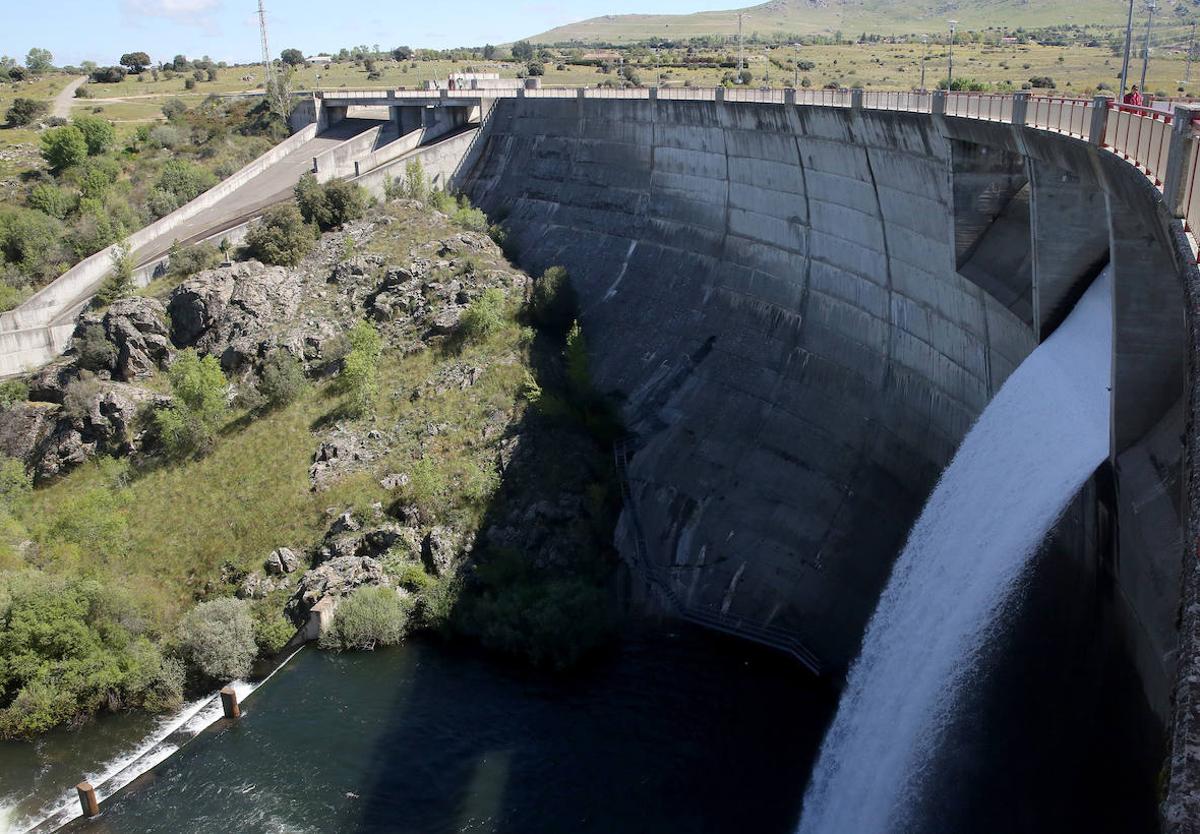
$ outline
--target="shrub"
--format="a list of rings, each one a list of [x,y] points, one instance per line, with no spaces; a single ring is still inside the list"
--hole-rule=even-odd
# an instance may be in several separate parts
[[[341,390],[347,397],[347,407],[352,414],[363,416],[373,412],[378,394],[378,365],[382,350],[382,341],[377,331],[369,322],[359,321],[348,334],[350,349],[344,359],[339,381]]]
[[[366,210],[366,193],[359,185],[336,179],[320,185],[311,173],[305,173],[295,187],[295,194],[301,214],[306,222],[313,223],[324,231],[340,227],[346,223],[360,218]]]
[[[27,737],[104,708],[168,708],[179,704],[183,684],[178,666],[163,658],[150,641],[130,626],[139,619],[121,595],[93,580],[66,578],[31,572],[0,574],[0,658],[0,692],[6,693],[5,707],[0,710],[0,737]]]
[[[83,133],[75,126],[69,125],[48,130],[41,138],[42,156],[55,171],[59,171],[82,162],[88,156],[88,146]]]
[[[21,208],[0,208],[0,258],[20,268],[26,274],[35,273],[50,262],[58,252],[63,233],[63,227],[59,221],[40,212]]]
[[[462,316],[459,326],[461,337],[466,343],[480,343],[486,341],[489,337],[504,327],[504,309],[505,299],[503,293],[497,288],[488,288],[472,302]]]
[[[379,646],[395,645],[401,642],[407,630],[412,603],[394,589],[387,587],[362,587],[342,600],[335,612],[330,628],[321,638],[320,644],[322,648],[341,650],[373,650]]]
[[[215,175],[195,164],[182,159],[171,159],[166,162],[156,182],[156,188],[174,195],[181,205],[195,198],[217,182]]]
[[[180,353],[168,371],[173,397],[171,405],[154,413],[154,420],[165,451],[169,457],[179,459],[204,452],[211,444],[216,430],[227,414],[227,381],[215,357],[207,356],[201,359],[192,348]]]
[[[266,608],[255,611],[254,624],[255,641],[260,655],[267,656],[274,655],[283,649],[296,632],[296,627],[284,616],[277,610]]]
[[[9,125],[13,127],[27,126],[48,112],[48,106],[46,102],[24,97],[16,97],[6,112],[5,117]]]
[[[106,337],[103,328],[99,323],[87,325],[74,340],[73,344],[80,367],[90,371],[112,370],[117,359],[117,351],[114,345]]]
[[[217,246],[209,242],[202,242],[187,246],[182,246],[177,239],[172,244],[168,254],[169,273],[174,277],[182,279],[211,268],[215,267],[221,262],[222,256]]]
[[[275,407],[286,406],[295,400],[304,389],[306,382],[303,365],[290,351],[276,348],[266,359],[262,368],[258,389],[270,406]]]
[[[72,194],[60,187],[51,183],[38,183],[31,191],[27,199],[29,206],[57,219],[64,219],[75,205],[75,199]]]
[[[82,85],[77,87],[74,93],[74,98],[85,99],[93,98],[93,95],[86,85]]]
[[[503,553],[477,569],[478,583],[465,605],[464,618],[467,629],[478,635],[485,646],[524,657],[535,664],[563,668],[573,665],[586,653],[602,644],[611,633],[612,623],[604,590],[600,582],[581,577],[556,578],[535,573],[519,553]]]
[[[104,153],[113,147],[116,141],[116,133],[112,124],[106,120],[93,116],[81,116],[73,119],[74,126],[81,131],[85,139],[89,155],[95,156]]]
[[[245,240],[246,250],[249,256],[268,264],[291,266],[298,264],[312,249],[317,237],[316,230],[305,223],[297,207],[288,204],[275,207],[267,211],[260,222],[250,229]]]
[[[446,191],[441,189],[433,189],[428,193],[427,203],[432,209],[447,215],[452,215],[458,208],[457,203],[453,196]]]
[[[196,79],[190,77],[185,80],[184,85],[186,90],[194,90],[196,86]]]
[[[90,80],[97,83],[118,83],[124,80],[127,74],[125,68],[118,66],[109,66],[96,68],[90,75]]]
[[[163,104],[161,109],[164,116],[171,122],[175,122],[181,119],[188,111],[188,106],[181,98],[170,98]]]
[[[1056,89],[1056,84],[1052,77],[1044,76],[1034,76],[1029,79],[1029,84],[1036,89]]]
[[[451,218],[457,223],[472,231],[479,232],[484,232],[488,230],[488,223],[486,215],[480,210],[471,206],[466,197],[462,196],[459,200],[459,205]]]
[[[555,333],[563,333],[568,330],[575,319],[577,310],[577,298],[569,280],[569,275],[562,266],[554,266],[547,269],[534,283],[530,303],[530,313],[534,324]]]
[[[14,404],[27,401],[29,396],[29,387],[24,381],[17,379],[9,379],[11,380],[0,381],[0,407],[5,408],[11,407]]]
[[[423,201],[425,200],[428,192],[428,186],[422,163],[415,159],[408,162],[405,168],[404,193],[408,198]]]
[[[17,459],[0,455],[0,509],[11,510],[15,503],[32,492],[32,477],[27,471],[23,462]]]
[[[248,602],[230,598],[223,598],[198,604],[183,617],[177,629],[177,638],[182,656],[205,677],[222,682],[247,676],[258,652],[253,621]]]
[[[98,201],[103,199],[111,185],[115,183],[120,173],[120,168],[112,159],[92,159],[87,160],[76,169],[74,178],[79,186],[82,200]]]
[[[402,503],[415,505],[425,515],[433,515],[446,488],[446,479],[437,464],[431,458],[421,458],[414,463],[409,472],[409,481],[401,488],[400,499]]]
[[[136,289],[133,278],[134,262],[128,242],[123,242],[116,245],[110,255],[112,268],[96,293],[95,302],[101,306],[106,306],[119,299],[131,296]]]

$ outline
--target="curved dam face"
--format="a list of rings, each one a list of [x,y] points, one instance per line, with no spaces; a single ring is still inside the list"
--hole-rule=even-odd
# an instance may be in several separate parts
[[[1186,279],[1194,270],[1153,185],[1125,161],[1084,141],[1006,125],[905,113],[739,103],[530,98],[497,100],[485,132],[485,149],[462,185],[475,202],[507,223],[518,257],[531,270],[564,264],[579,294],[598,386],[619,396],[639,449],[629,465],[632,499],[649,552],[685,604],[791,630],[835,672],[851,662],[891,565],[929,492],[970,426],[1015,367],[1056,327],[1100,270],[1111,264],[1114,277],[1113,436],[1111,457],[1064,519],[1051,547],[1074,566],[1069,579],[1103,601],[1136,668],[1145,704],[1166,728],[1175,671],[1182,556]]]

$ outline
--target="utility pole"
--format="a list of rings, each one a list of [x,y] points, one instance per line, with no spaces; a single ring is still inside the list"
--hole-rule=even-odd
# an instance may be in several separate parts
[[[948,60],[948,80],[947,91],[953,91],[953,50],[957,20],[948,20],[950,34]]]
[[[739,76],[744,67],[743,25],[743,20],[747,15],[742,12],[737,12],[738,24],[738,48],[739,52],[738,59],[738,66]]]
[[[924,93],[926,89],[925,85],[926,79],[926,69],[929,47],[928,45],[929,41],[928,35],[922,35],[922,41],[924,45],[924,52],[921,63],[920,91]]]
[[[1123,99],[1127,89],[1128,71],[1131,53],[1132,33],[1134,9],[1134,0],[1129,0],[1129,7],[1125,39],[1122,69],[1120,78],[1121,86],[1119,98]]]
[[[1185,85],[1190,84],[1190,71],[1193,58],[1195,41],[1196,29],[1197,24],[1194,21],[1191,26],[1191,31],[1186,59]]]
[[[1145,96],[1145,89],[1149,58],[1152,25],[1154,13],[1157,7],[1153,1],[1147,3],[1148,16],[1143,51],[1143,59],[1141,75],[1141,83],[1140,88]]]

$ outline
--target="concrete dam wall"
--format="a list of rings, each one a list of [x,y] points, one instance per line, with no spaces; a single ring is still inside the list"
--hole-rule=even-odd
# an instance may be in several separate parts
[[[994,122],[874,110],[666,100],[578,99],[499,99],[483,131],[483,153],[459,185],[494,218],[504,218],[519,258],[530,270],[564,264],[578,290],[598,387],[619,396],[638,449],[629,466],[632,501],[649,553],[686,604],[794,632],[835,672],[850,663],[891,564],[930,490],[970,425],[1016,366],[1056,327],[1100,270],[1110,264],[1114,275],[1113,435],[1111,457],[1064,519],[1054,547],[1081,566],[1074,576],[1106,576],[1101,593],[1160,730],[1169,726],[1177,657],[1183,544],[1188,282],[1195,282],[1195,263],[1155,184],[1118,156],[1085,140]],[[625,514],[622,547],[633,547],[629,512]]]

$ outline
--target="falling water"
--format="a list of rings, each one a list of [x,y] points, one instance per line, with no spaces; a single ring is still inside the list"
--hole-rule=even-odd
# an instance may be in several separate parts
[[[1002,606],[1014,591],[1024,569],[1061,513],[1108,453],[1111,355],[1111,283],[1107,271],[1095,281],[1060,328],[1023,362],[979,417],[943,475],[912,530],[871,620],[806,793],[799,834],[880,834],[907,829],[924,770]]]

